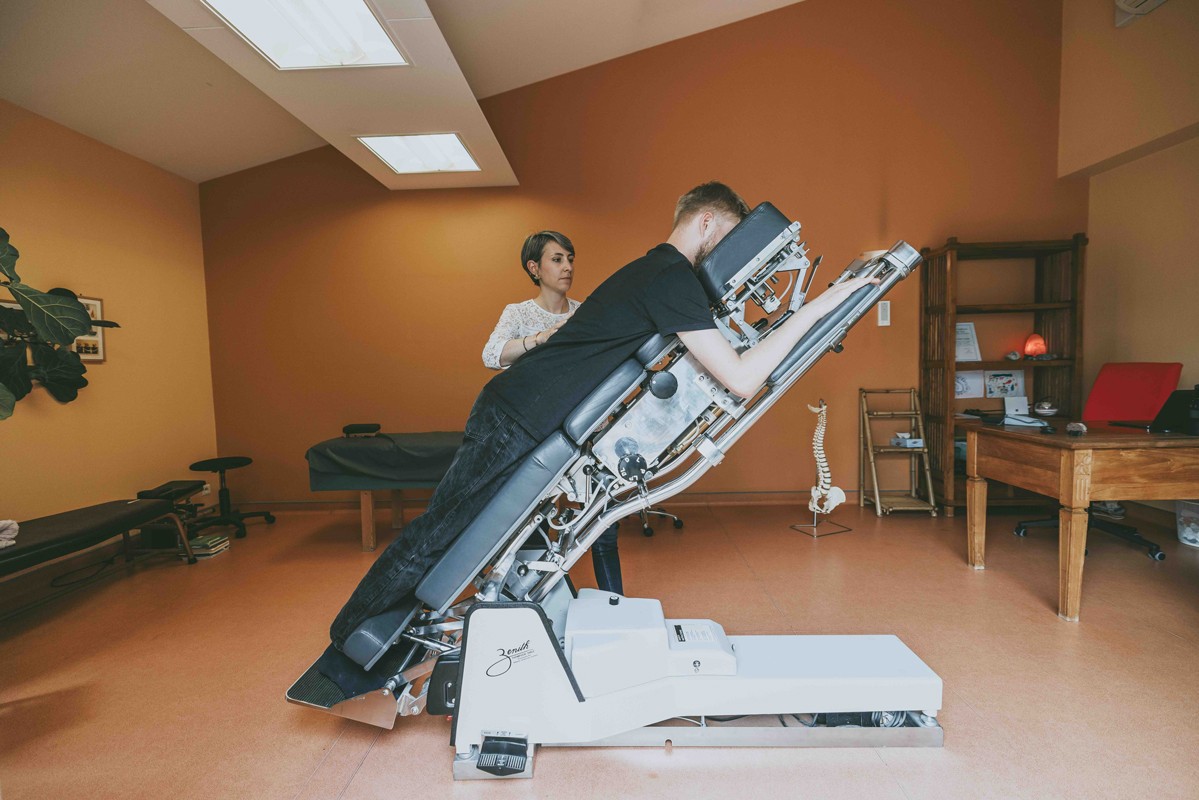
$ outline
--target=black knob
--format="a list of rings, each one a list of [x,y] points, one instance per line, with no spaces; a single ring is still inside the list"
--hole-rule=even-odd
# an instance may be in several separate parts
[[[655,372],[650,381],[650,390],[653,395],[660,399],[666,399],[672,397],[676,392],[678,388],[678,380],[672,373],[663,371]]]
[[[619,596],[615,595],[611,595],[609,598],[609,605],[615,606],[619,604]]]

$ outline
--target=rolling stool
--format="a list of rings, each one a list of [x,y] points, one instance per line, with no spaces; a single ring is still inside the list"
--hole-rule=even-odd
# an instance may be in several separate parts
[[[653,515],[673,520],[673,525],[675,529],[681,529],[685,526],[683,520],[679,517],[661,508],[652,507],[647,509],[642,508],[639,513],[642,524],[642,532],[645,537],[653,537],[654,531],[650,524],[649,516]]]
[[[269,512],[253,512],[245,513],[233,510],[231,504],[225,476],[225,471],[247,466],[252,463],[252,458],[241,456],[232,456],[207,459],[193,463],[188,469],[200,472],[214,472],[219,474],[219,510],[216,516],[196,521],[191,527],[193,532],[220,525],[231,525],[237,527],[236,538],[246,537],[245,518],[263,517],[269,525],[275,522],[275,517]]]

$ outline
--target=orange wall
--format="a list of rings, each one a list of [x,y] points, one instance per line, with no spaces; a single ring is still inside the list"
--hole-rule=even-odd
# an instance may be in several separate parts
[[[1120,29],[1114,26],[1114,4],[1109,0],[1063,0],[1059,175],[1068,175],[1083,170],[1092,173],[1199,133],[1199,4],[1191,0],[1171,1]]]
[[[1195,224],[1195,211],[1199,206],[1199,137],[1091,178],[1085,345],[1088,381],[1092,381],[1100,366],[1107,361],[1174,361],[1183,362],[1182,385],[1186,387],[1199,383],[1199,328],[1193,322],[1199,312],[1199,268],[1195,267],[1199,244],[1199,231]]]
[[[88,366],[89,384],[71,404],[61,405],[39,388],[17,404],[14,416],[0,423],[0,518],[26,519],[132,495],[166,480],[188,477],[187,463],[214,454],[215,440],[197,185],[0,100],[0,161],[3,165],[0,222],[22,254],[17,268],[26,282],[42,291],[60,285],[103,300],[105,316],[123,325],[106,335],[107,362]],[[8,291],[0,289],[0,300],[10,300]]]
[[[251,454],[257,465],[237,475],[235,498],[264,501],[331,499],[308,493],[304,449],[351,421],[376,421],[395,432],[459,428],[488,374],[479,353],[503,305],[532,296],[516,255],[525,234],[547,226],[568,232],[579,250],[575,296],[583,297],[605,277],[664,238],[678,194],[712,177],[730,182],[752,203],[768,199],[804,225],[806,238],[832,275],[858,252],[904,238],[917,246],[941,244],[950,234],[968,240],[1057,238],[1084,229],[1086,182],[1056,178],[1061,8],[1052,2],[807,2],[489,98],[482,105],[522,184],[517,188],[390,193],[328,147],[203,184],[201,191],[218,439],[221,452]],[[893,328],[881,329],[866,321],[850,335],[844,355],[824,359],[697,489],[709,491],[806,491],[814,472],[808,448],[814,418],[803,406],[822,397],[831,404],[829,450],[838,484],[857,488],[857,387],[904,386],[916,383],[917,281],[893,292]]]

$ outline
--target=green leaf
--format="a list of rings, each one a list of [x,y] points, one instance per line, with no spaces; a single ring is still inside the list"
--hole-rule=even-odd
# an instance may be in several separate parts
[[[33,379],[43,384],[55,399],[65,403],[76,399],[79,390],[88,385],[88,381],[83,377],[86,370],[77,354],[63,348],[56,348],[44,343],[33,344],[34,367],[31,372]]]
[[[0,420],[6,419],[12,416],[16,401],[14,395],[2,384],[0,384]]]
[[[7,234],[3,243],[0,247],[0,272],[11,281],[15,283],[20,281],[19,276],[15,270],[15,265],[19,257],[19,251],[7,242]]]
[[[14,396],[15,400],[19,400],[26,396],[32,388],[32,384],[27,363],[27,348],[24,342],[0,343],[0,381]]]
[[[65,346],[71,344],[77,337],[88,334],[92,329],[92,322],[86,308],[76,299],[41,292],[19,282],[12,284],[8,287],[24,311],[40,337],[49,342]]]
[[[6,230],[0,227],[0,272],[11,281],[15,282],[19,282],[19,277],[15,271],[15,264],[19,256],[19,252],[10,243],[10,237]]]
[[[0,331],[11,337],[16,334],[31,335],[36,333],[23,311],[19,309],[0,306]]]

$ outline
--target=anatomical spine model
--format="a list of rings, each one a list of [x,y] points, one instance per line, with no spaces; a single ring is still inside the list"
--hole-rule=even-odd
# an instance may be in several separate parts
[[[824,437],[827,425],[827,404],[821,399],[819,407],[807,406],[809,410],[818,415],[818,421],[813,436],[812,448],[817,467],[818,477],[818,484],[812,487],[809,509],[816,513],[827,515],[846,500],[845,492],[840,488],[832,485],[831,475],[824,447]]]

